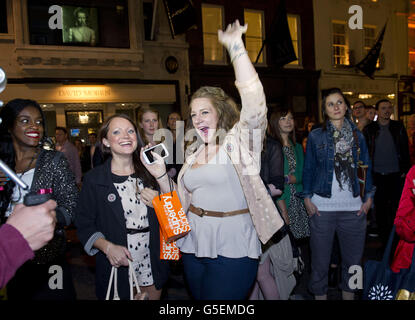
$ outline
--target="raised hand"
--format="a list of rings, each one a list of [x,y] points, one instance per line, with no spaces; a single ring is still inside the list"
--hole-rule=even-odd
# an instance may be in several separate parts
[[[152,146],[149,144],[142,148],[141,147],[140,156],[141,161],[146,168],[153,177],[157,178],[161,176],[165,173],[166,173],[166,166],[162,157],[156,153],[155,152],[151,152],[155,160],[154,163],[150,164],[146,163],[143,156],[143,151]]]
[[[231,63],[240,56],[246,54],[246,50],[244,44],[242,40],[242,33],[246,33],[248,25],[241,26],[238,20],[233,23],[228,25],[225,31],[218,30],[218,39],[220,43],[226,47],[231,58]]]

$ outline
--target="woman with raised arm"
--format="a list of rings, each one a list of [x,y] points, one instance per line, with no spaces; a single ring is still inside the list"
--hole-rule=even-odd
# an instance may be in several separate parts
[[[349,102],[339,88],[333,88],[323,91],[322,109],[324,121],[322,127],[315,129],[309,133],[308,138],[303,171],[303,195],[306,209],[310,217],[311,277],[309,287],[316,300],[326,300],[328,288],[328,272],[335,233],[337,233],[340,246],[342,270],[342,279],[341,286],[343,300],[353,300],[355,288],[349,288],[349,267],[353,265],[360,265],[364,250],[366,227],[366,215],[372,204],[374,192],[372,184],[371,167],[368,150],[364,137],[350,118],[351,111]],[[360,196],[360,187],[357,172],[357,165],[359,160],[368,166],[366,182],[363,200]]]
[[[262,85],[248,55],[241,37],[247,31],[247,26],[241,26],[238,21],[227,27],[226,32],[218,31],[219,41],[227,48],[236,76],[236,84],[241,97],[242,109],[239,114],[236,105],[222,89],[214,87],[202,87],[193,94],[190,104],[190,117],[187,128],[193,129],[199,140],[185,150],[188,155],[179,174],[176,188],[192,229],[186,236],[178,240],[177,244],[183,255],[184,272],[194,299],[246,299],[255,280],[261,248],[260,240],[265,243],[283,226],[283,221],[260,177],[260,165],[262,144],[267,124],[266,116],[267,112],[265,97]],[[170,192],[169,180],[164,163],[158,155],[153,153],[158,160],[152,165],[145,165],[158,182],[162,192]]]

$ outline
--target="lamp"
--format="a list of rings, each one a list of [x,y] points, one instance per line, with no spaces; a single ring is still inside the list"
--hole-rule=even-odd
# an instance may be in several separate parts
[[[79,122],[82,124],[87,124],[89,120],[89,117],[87,112],[83,113],[79,113]]]

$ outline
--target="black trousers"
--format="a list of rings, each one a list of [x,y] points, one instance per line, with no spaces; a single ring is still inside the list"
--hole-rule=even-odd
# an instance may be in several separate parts
[[[375,173],[373,175],[373,181],[376,188],[376,192],[374,197],[375,213],[377,225],[378,225],[379,235],[383,248],[385,247],[391,230],[393,226],[394,220],[399,203],[403,187],[404,180],[399,172],[387,174]]]

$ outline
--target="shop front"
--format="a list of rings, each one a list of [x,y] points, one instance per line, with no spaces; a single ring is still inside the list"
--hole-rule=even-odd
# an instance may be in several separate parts
[[[55,136],[55,126],[66,127],[72,141],[78,138],[87,141],[88,134],[98,131],[104,119],[114,114],[125,113],[137,122],[137,113],[141,106],[150,106],[156,108],[160,113],[164,125],[170,112],[180,110],[179,106],[178,81],[160,81],[156,83],[131,83],[132,79],[122,83],[90,83],[77,84],[69,83],[65,84],[59,83],[14,83],[10,81],[5,90],[0,94],[0,98],[4,103],[15,98],[23,98],[35,100],[40,104],[46,116],[48,136]]]

